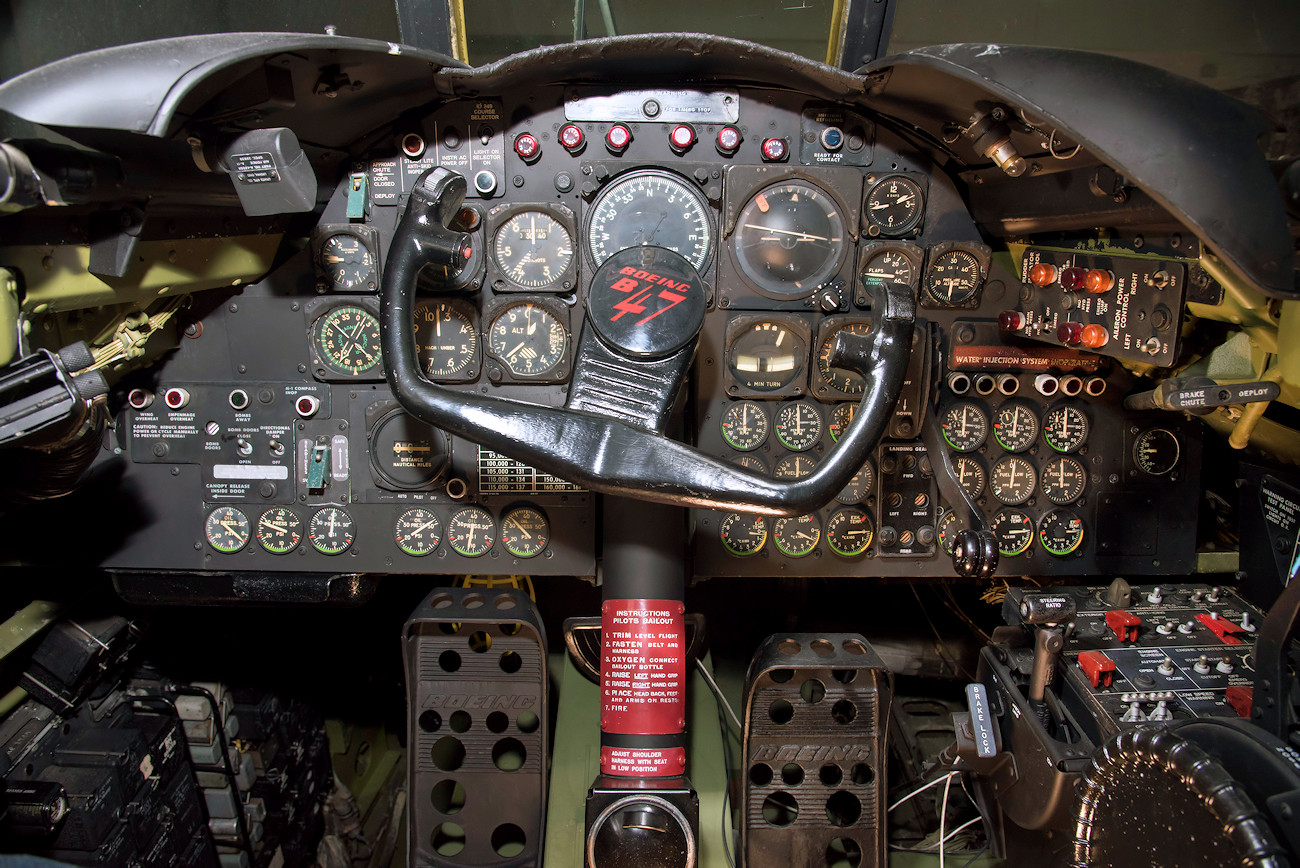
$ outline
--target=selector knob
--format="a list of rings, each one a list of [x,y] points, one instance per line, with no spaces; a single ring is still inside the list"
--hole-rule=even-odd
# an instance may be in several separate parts
[[[488,170],[482,170],[474,175],[474,189],[483,197],[489,197],[496,191],[498,184],[497,179],[494,173]]]

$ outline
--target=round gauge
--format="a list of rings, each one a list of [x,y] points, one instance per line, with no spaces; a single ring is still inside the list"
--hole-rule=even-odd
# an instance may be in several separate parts
[[[1044,495],[1052,502],[1059,505],[1073,503],[1081,496],[1085,488],[1087,473],[1084,464],[1075,457],[1061,456],[1052,459],[1042,466],[1040,482]]]
[[[379,322],[373,313],[354,305],[344,305],[330,310],[318,318],[313,325],[313,345],[322,362],[337,372],[352,375],[359,375],[368,372],[380,365],[381,359]]]
[[[871,518],[865,511],[855,508],[848,508],[837,511],[828,519],[825,532],[828,546],[835,554],[845,557],[858,557],[869,549],[874,536],[874,528]]]
[[[723,412],[720,422],[720,428],[724,441],[735,450],[746,452],[759,448],[768,436],[770,424],[767,412],[761,404],[751,401],[743,401],[728,405]]]
[[[430,487],[443,477],[450,460],[450,444],[448,435],[441,430],[408,414],[400,408],[393,408],[375,423],[369,436],[367,453],[378,484],[386,489],[413,490]]]
[[[988,434],[988,417],[980,407],[967,401],[951,406],[943,416],[942,427],[944,439],[951,448],[959,452],[973,452],[983,444]]]
[[[1033,494],[1036,483],[1036,473],[1032,464],[1023,457],[1013,455],[1002,458],[993,468],[990,488],[993,495],[1002,502],[1009,505],[1017,505],[1025,503]]]
[[[727,353],[730,370],[736,381],[749,390],[767,392],[779,390],[790,384],[802,373],[808,353],[807,342],[782,322],[759,322],[751,325],[732,341]]]
[[[565,327],[555,315],[538,303],[525,302],[508,307],[493,320],[488,335],[488,347],[507,367],[515,376],[542,376],[554,370],[563,360],[568,344],[568,337]]]
[[[820,525],[815,515],[809,514],[804,516],[779,518],[775,521],[773,529],[773,539],[778,550],[789,557],[798,558],[810,554],[816,547],[821,535]]]
[[[869,496],[874,487],[874,469],[869,459],[855,474],[840,492],[836,496],[836,500],[847,505],[859,504]]]
[[[789,480],[802,478],[811,474],[816,469],[816,461],[810,456],[803,454],[798,453],[786,455],[777,462],[773,471],[773,476],[778,479]]]
[[[953,462],[953,470],[962,489],[973,499],[980,497],[984,490],[986,479],[986,472],[979,460],[970,456],[957,456]]]
[[[496,532],[496,524],[491,514],[484,508],[477,506],[469,506],[460,509],[451,516],[448,527],[447,540],[452,549],[464,557],[479,557],[487,553],[495,542]]]
[[[1077,550],[1082,542],[1084,534],[1084,527],[1082,519],[1070,510],[1058,509],[1048,513],[1040,521],[1038,530],[1040,543],[1049,554],[1060,557],[1068,555]]]
[[[968,529],[965,522],[951,509],[945,509],[939,517],[937,524],[937,531],[941,547],[947,554],[951,555],[955,547],[958,534],[962,531]]]
[[[540,510],[532,507],[517,507],[509,510],[502,516],[500,534],[502,543],[509,553],[518,558],[525,559],[535,557],[544,551],[549,541],[550,535],[549,523]]]
[[[1083,444],[1089,435],[1089,424],[1087,416],[1078,408],[1071,406],[1059,406],[1048,412],[1043,423],[1044,439],[1053,450],[1063,453],[1071,453],[1077,451]]]
[[[353,519],[342,509],[335,507],[327,507],[317,511],[310,520],[308,528],[308,536],[315,550],[327,555],[338,555],[349,549],[354,541],[355,527]]]
[[[840,403],[833,409],[828,427],[829,432],[834,442],[838,442],[850,424],[856,411],[857,403]]]
[[[587,244],[595,264],[599,265],[615,253],[632,247],[650,245],[663,247],[680,255],[702,274],[713,255],[713,230],[706,200],[690,183],[676,175],[658,170],[640,170],[621,176],[604,188],[593,203],[587,225]]]
[[[295,513],[284,507],[277,506],[264,511],[257,522],[256,535],[262,548],[273,554],[286,554],[297,548],[303,536],[303,524]]]
[[[895,175],[884,178],[871,189],[866,198],[865,212],[871,223],[878,227],[882,235],[899,236],[911,232],[920,221],[923,213],[923,194],[919,185],[910,178]]]
[[[754,473],[762,475],[767,475],[767,466],[761,457],[755,454],[741,454],[733,457],[733,463],[746,469]]]
[[[230,506],[220,506],[209,513],[205,522],[205,535],[210,546],[220,552],[229,554],[241,551],[249,541],[251,528],[249,520],[240,510]]]
[[[470,372],[478,356],[478,330],[469,313],[446,301],[418,302],[415,308],[415,321],[417,354],[425,375],[431,379],[461,377]]]
[[[806,451],[818,443],[822,432],[822,421],[820,413],[811,403],[801,401],[783,405],[776,414],[775,429],[778,441],[790,451]]]
[[[719,526],[719,535],[721,543],[730,554],[739,557],[745,557],[758,553],[766,543],[768,532],[767,523],[764,517],[732,512],[723,517]]]
[[[844,223],[839,207],[829,195],[810,184],[798,180],[768,186],[751,198],[740,211],[732,243],[739,269],[760,291],[779,296],[796,298],[808,296],[837,273],[846,248]]]
[[[1032,445],[1038,433],[1039,423],[1038,417],[1028,405],[1020,402],[1009,402],[999,407],[993,422],[994,437],[1003,448],[1010,452],[1022,452]]]
[[[863,267],[860,277],[863,282],[871,281],[909,285],[914,283],[916,276],[916,268],[912,260],[899,250],[884,250],[877,253],[868,260]]]
[[[375,285],[374,269],[375,261],[374,255],[359,237],[346,233],[339,233],[326,238],[320,245],[318,259],[321,270],[332,282],[336,288],[347,290],[363,287],[373,289]]]
[[[845,394],[856,395],[863,393],[865,384],[861,375],[842,368],[830,366],[831,348],[836,337],[841,331],[864,336],[870,333],[871,327],[869,322],[849,322],[829,333],[821,345],[817,360],[818,369],[827,385]]]
[[[1181,450],[1179,440],[1173,432],[1162,428],[1154,428],[1143,431],[1134,442],[1133,455],[1137,467],[1145,473],[1157,476],[1166,475],[1174,469],[1178,462]]]
[[[441,542],[442,530],[439,520],[430,510],[416,507],[405,510],[396,520],[394,530],[395,541],[399,549],[408,555],[420,557],[430,554],[437,549]]]
[[[1003,509],[994,516],[991,528],[996,538],[999,551],[1003,556],[1015,556],[1024,553],[1032,544],[1034,532],[1034,523],[1029,515],[1019,509]]]
[[[526,210],[516,214],[499,227],[493,242],[493,251],[497,264],[506,277],[520,286],[531,288],[546,287],[561,279],[567,270],[574,253],[573,239],[567,229],[549,213],[536,210]]]
[[[981,272],[979,261],[972,253],[959,249],[951,249],[931,260],[926,274],[925,285],[930,296],[939,303],[951,306],[965,305],[974,298],[980,286]]]

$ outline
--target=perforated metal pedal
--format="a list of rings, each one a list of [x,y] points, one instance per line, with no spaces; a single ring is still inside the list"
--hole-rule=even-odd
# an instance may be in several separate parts
[[[526,594],[513,590],[439,588],[414,611],[402,631],[408,702],[409,859],[412,866],[490,865],[517,868],[541,865],[547,779],[547,666],[545,633],[539,615]]]
[[[886,865],[885,794],[886,730],[893,685],[881,659],[861,635],[849,633],[774,634],[764,641],[751,662],[746,685],[743,751],[746,763],[741,836],[742,865],[749,867],[838,864]]]

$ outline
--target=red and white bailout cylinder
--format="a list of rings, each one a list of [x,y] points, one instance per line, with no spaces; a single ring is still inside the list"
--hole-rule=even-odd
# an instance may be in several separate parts
[[[686,646],[684,604],[679,600],[621,599],[602,602],[601,713],[602,744],[599,770],[605,775],[625,777],[669,777],[683,775],[686,766],[685,735]]]

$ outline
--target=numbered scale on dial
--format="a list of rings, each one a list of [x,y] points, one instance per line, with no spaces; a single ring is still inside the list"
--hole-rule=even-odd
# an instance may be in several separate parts
[[[532,507],[518,507],[508,510],[502,517],[500,535],[502,544],[513,557],[524,559],[539,556],[546,548],[550,539],[550,529],[548,520],[540,510]]]
[[[848,505],[855,505],[864,501],[873,492],[875,474],[873,466],[869,459],[855,474],[840,492],[835,496],[838,502]]]
[[[355,527],[353,519],[342,509],[335,507],[326,507],[313,514],[308,527],[308,537],[315,549],[323,554],[336,555],[346,552],[354,543]]]
[[[302,522],[295,513],[284,507],[277,506],[264,511],[257,522],[256,535],[259,543],[264,550],[273,554],[286,554],[295,550],[302,540],[304,528]]]
[[[848,558],[860,556],[870,548],[874,535],[874,528],[870,515],[859,508],[847,508],[835,512],[827,522],[825,534],[828,546],[835,554]]]
[[[1039,428],[1039,421],[1037,416],[1027,404],[1020,402],[1008,402],[998,409],[993,426],[995,439],[1007,452],[1024,452],[1035,442]]]
[[[1086,485],[1087,473],[1085,466],[1079,459],[1071,456],[1058,456],[1044,464],[1041,472],[1040,483],[1044,494],[1053,504],[1064,505],[1074,503],[1082,496]]]
[[[1078,408],[1066,405],[1053,408],[1045,417],[1043,425],[1044,438],[1049,447],[1058,452],[1071,453],[1078,451],[1083,445],[1089,435],[1089,422],[1087,416]]]
[[[480,506],[468,506],[458,510],[450,517],[447,534],[447,541],[454,551],[465,557],[481,557],[491,549],[496,539],[497,526],[490,512]]]
[[[442,533],[441,523],[430,510],[422,508],[411,508],[403,512],[395,522],[395,541],[399,549],[410,556],[423,557],[435,551],[440,544]]]
[[[758,553],[766,543],[768,534],[767,520],[763,517],[738,513],[729,513],[722,518],[719,527],[719,538],[724,548],[731,554],[737,557],[747,557]]]
[[[1002,510],[995,515],[992,522],[992,530],[996,538],[999,551],[1004,556],[1014,556],[1022,554],[1029,549],[1033,541],[1035,529],[1033,519],[1022,510],[1011,508]]]
[[[952,406],[945,413],[942,420],[942,428],[944,439],[951,448],[959,452],[973,452],[983,445],[988,434],[988,417],[980,407],[970,402],[963,402]]]
[[[767,440],[770,424],[766,409],[759,402],[743,401],[728,405],[723,412],[720,422],[720,428],[724,441],[736,451],[748,452],[759,448]]]
[[[773,529],[773,540],[779,551],[792,558],[805,557],[814,551],[821,537],[821,529],[817,516],[811,514],[797,517],[784,517],[776,520]]]
[[[784,456],[778,461],[773,470],[774,478],[785,480],[793,480],[808,476],[815,470],[817,463],[813,457],[805,454],[790,454]]]
[[[962,489],[973,499],[978,498],[983,494],[986,482],[986,473],[984,467],[977,458],[965,455],[960,455],[953,460],[953,470]]]
[[[219,552],[231,554],[241,551],[248,543],[251,533],[250,521],[242,511],[230,506],[220,506],[209,513],[205,522],[205,535],[210,546]]]
[[[1002,458],[994,467],[990,487],[994,496],[1003,503],[1009,505],[1018,505],[1026,503],[1033,495],[1037,482],[1035,467],[1025,458],[1015,455]]]
[[[792,451],[805,451],[816,445],[822,434],[822,421],[820,413],[812,404],[802,401],[784,405],[777,413],[775,427],[777,438],[782,445]]]
[[[1041,545],[1048,553],[1058,557],[1064,557],[1076,551],[1081,544],[1084,536],[1084,528],[1082,519],[1070,510],[1058,509],[1044,515],[1039,524],[1039,537]]]

